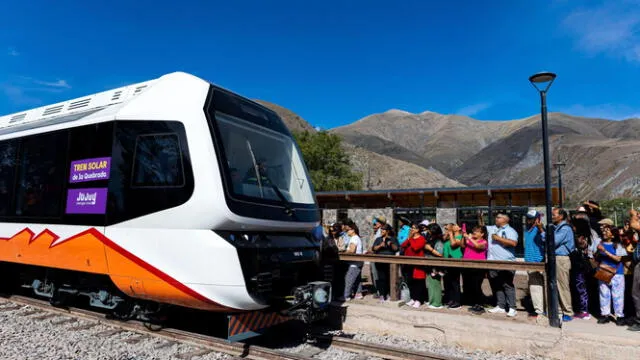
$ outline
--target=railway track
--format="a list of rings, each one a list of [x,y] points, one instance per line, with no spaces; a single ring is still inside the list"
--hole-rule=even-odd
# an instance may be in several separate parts
[[[138,335],[130,338],[133,344],[142,336],[166,340],[169,344],[178,342],[195,346],[195,350],[189,353],[175,354],[177,358],[187,360],[213,352],[223,353],[235,357],[254,360],[272,360],[276,359],[293,360],[308,360],[308,357],[288,353],[257,346],[240,343],[231,343],[219,338],[175,329],[165,329],[154,331],[147,329],[142,323],[135,321],[124,322],[108,319],[101,313],[78,308],[63,309],[50,306],[48,302],[23,296],[16,295],[0,300],[6,304],[0,307],[0,311],[16,311],[28,306],[33,309],[22,316],[32,316],[40,320],[50,319],[56,316],[64,317],[56,323],[62,325],[68,324],[78,319],[87,320],[90,324],[72,330],[87,330],[100,324],[102,324],[115,329],[105,331],[97,335],[104,336],[114,336],[126,331]]]
[[[343,337],[320,334],[313,335],[318,342],[312,347],[318,351],[306,351],[302,353],[296,353],[281,351],[267,347],[240,343],[231,343],[223,339],[207,335],[170,328],[153,331],[146,328],[141,322],[135,321],[124,322],[106,318],[104,314],[80,308],[71,308],[65,309],[53,307],[46,301],[19,295],[13,295],[6,298],[0,298],[0,313],[15,311],[21,311],[22,316],[29,316],[36,320],[50,320],[54,326],[66,326],[73,331],[87,331],[99,325],[104,325],[111,329],[95,334],[104,337],[118,336],[124,333],[130,333],[128,337],[122,341],[132,345],[149,339],[164,340],[158,347],[167,347],[177,343],[189,345],[194,349],[191,351],[175,354],[176,359],[189,360],[212,353],[222,353],[237,358],[257,360],[270,360],[274,359],[293,360],[308,360],[312,359],[330,348],[335,348],[360,355],[361,359],[369,357],[392,360],[415,360],[419,359],[434,360],[457,360],[459,359],[425,352],[416,351],[359,341]],[[80,320],[85,320],[86,324],[80,325],[75,324]],[[22,311],[28,306],[28,311]]]
[[[368,356],[390,360],[459,360],[459,358],[450,357],[437,354],[419,351],[404,349],[397,347],[380,345],[368,342],[364,342],[338,336],[316,335],[317,339],[339,349]]]

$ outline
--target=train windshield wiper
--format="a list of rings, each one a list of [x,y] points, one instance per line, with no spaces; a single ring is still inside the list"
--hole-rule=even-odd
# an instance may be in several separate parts
[[[251,156],[252,161],[256,178],[258,186],[260,190],[260,194],[263,199],[264,197],[264,193],[258,164],[250,142],[247,138],[246,141],[247,148]]]
[[[292,208],[291,203],[284,195],[278,187],[271,181],[267,175],[264,175],[267,181],[272,187],[277,196],[281,199],[281,202],[285,209],[285,213],[290,216],[295,217],[295,210]]]
[[[260,189],[261,196],[264,198],[264,194],[262,180],[263,176],[266,182],[273,190],[280,200],[285,209],[285,213],[290,216],[295,217],[295,210],[292,208],[291,203],[281,191],[277,185],[269,178],[267,174],[261,174],[259,165],[258,164],[250,142],[247,138],[246,143],[251,156],[257,180],[258,185]]]

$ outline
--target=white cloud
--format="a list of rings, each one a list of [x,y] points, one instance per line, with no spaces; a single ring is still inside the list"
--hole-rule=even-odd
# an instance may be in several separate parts
[[[45,87],[56,88],[61,88],[70,89],[71,87],[67,82],[66,80],[59,80],[52,82],[37,80],[33,80],[34,83]]]
[[[12,102],[18,105],[40,105],[43,101],[41,98],[42,94],[47,93],[60,93],[72,88],[66,80],[47,81],[23,76],[13,76],[7,81],[0,84],[0,91]]]
[[[463,107],[463,108],[458,109],[455,113],[459,115],[470,116],[470,117],[478,114],[485,110],[486,110],[492,106],[492,104],[490,103],[486,102],[484,103],[479,103]]]
[[[636,108],[635,109],[625,105],[606,103],[608,104],[600,104],[590,105],[576,104],[562,108],[559,111],[567,114],[586,117],[599,118],[611,120],[623,120],[633,118],[640,118],[640,109]]]
[[[0,84],[0,91],[13,103],[17,105],[22,105],[31,106],[40,105],[42,102],[42,100],[25,92],[24,90],[19,87],[9,84]]]
[[[570,12],[562,22],[563,28],[574,38],[576,47],[580,50],[590,55],[594,55],[602,53],[616,57],[621,57],[633,62],[640,62],[640,0],[625,0],[624,1],[606,2],[596,6],[576,9]]]
[[[9,48],[7,52],[8,55],[11,56],[16,57],[20,55],[20,53],[16,50],[13,48]]]

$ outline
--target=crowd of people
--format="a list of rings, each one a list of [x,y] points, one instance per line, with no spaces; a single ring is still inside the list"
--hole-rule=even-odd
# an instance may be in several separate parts
[[[592,314],[598,318],[598,324],[613,322],[632,331],[640,331],[640,247],[638,243],[640,231],[640,217],[635,209],[631,209],[623,227],[615,227],[613,220],[603,217],[598,202],[587,201],[570,215],[565,208],[554,208],[550,228],[554,235],[550,237],[542,221],[543,215],[534,210],[527,212],[523,240],[510,224],[511,218],[502,212],[495,217],[495,225],[485,225],[480,215],[477,225],[468,230],[465,224],[438,224],[433,220],[414,222],[400,216],[397,237],[393,228],[382,215],[372,220],[373,234],[370,248],[365,248],[356,224],[351,220],[328,225],[325,234],[330,245],[339,253],[392,255],[460,259],[516,261],[515,249],[519,241],[524,241],[524,261],[529,262],[545,262],[546,240],[552,237],[556,266],[559,309],[563,321],[591,318]],[[469,269],[402,265],[401,270],[402,281],[406,286],[401,295],[407,306],[414,308],[426,307],[430,309],[460,309],[465,303],[471,312],[480,315],[486,312],[513,317],[517,316],[516,303],[515,271]],[[353,262],[335,264],[337,275],[334,285],[337,300],[346,301],[363,298],[362,279],[363,262]],[[531,317],[547,316],[545,300],[545,273],[530,270],[528,274],[528,312]],[[374,294],[382,303],[390,300],[390,264],[371,263],[371,275],[375,288]],[[489,282],[493,299],[486,297],[481,286],[486,278]],[[485,304],[492,304],[487,311]]]

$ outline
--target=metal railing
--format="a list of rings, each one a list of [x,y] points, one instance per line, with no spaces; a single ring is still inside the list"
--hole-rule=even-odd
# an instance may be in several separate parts
[[[350,254],[339,254],[340,261],[352,261],[390,264],[390,278],[391,300],[395,301],[399,299],[399,265],[420,266],[433,266],[443,268],[455,268],[470,269],[493,270],[526,271],[530,271],[545,272],[545,263],[537,263],[514,261],[478,260],[442,258],[413,257],[409,256],[382,255],[366,254],[360,255]]]

